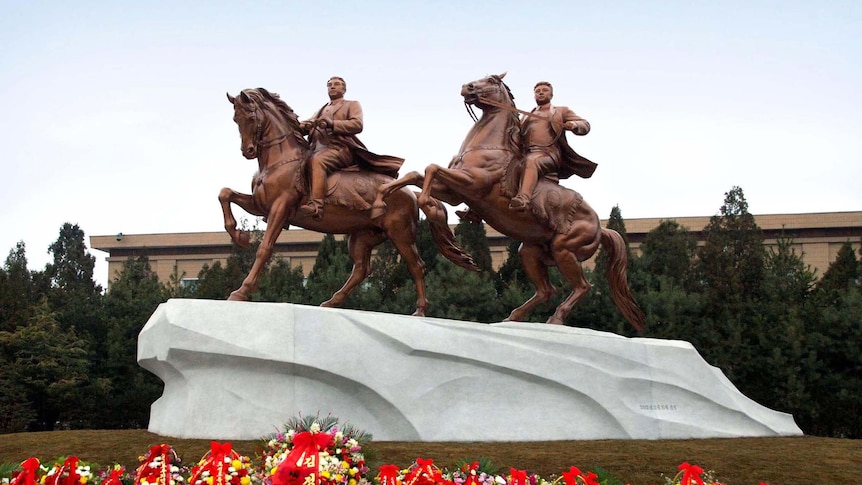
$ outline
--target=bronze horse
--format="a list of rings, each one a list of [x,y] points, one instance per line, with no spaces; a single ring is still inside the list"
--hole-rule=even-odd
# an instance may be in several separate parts
[[[229,188],[220,189],[219,200],[223,211],[225,228],[236,245],[247,248],[250,242],[248,234],[238,229],[230,204],[235,203],[250,214],[263,217],[267,225],[252,268],[240,287],[231,293],[229,299],[244,301],[257,289],[261,272],[270,258],[279,233],[291,224],[319,232],[348,235],[349,254],[353,262],[352,272],[343,286],[320,306],[341,306],[353,289],[369,275],[372,249],[387,239],[391,241],[407,265],[416,286],[417,300],[414,315],[423,316],[428,308],[424,279],[424,264],[415,245],[419,210],[415,194],[407,188],[391,190],[387,196],[392,210],[382,217],[371,219],[370,214],[371,205],[380,185],[393,181],[393,177],[357,168],[333,173],[328,180],[330,190],[326,212],[320,221],[303,215],[296,210],[308,200],[304,166],[309,154],[309,143],[301,136],[297,115],[278,95],[261,88],[244,90],[235,97],[227,95],[234,108],[234,120],[239,127],[242,154],[248,159],[258,158],[258,170],[252,180],[252,194],[241,194]],[[433,219],[429,218],[433,239],[444,256],[466,269],[478,270],[471,258],[455,245],[455,238],[443,215],[442,224],[439,213],[443,206],[438,200]],[[430,208],[434,201],[425,201]]]
[[[517,167],[521,159],[520,124],[511,93],[502,80],[504,74],[491,76],[463,85],[461,92],[466,105],[477,106],[483,113],[469,132],[458,153],[446,169],[432,163],[426,168],[424,176],[413,171],[400,179],[383,185],[374,206],[375,215],[394,209],[385,200],[391,193],[408,185],[422,186],[418,201],[423,211],[435,211],[437,199],[452,205],[467,203],[473,217],[482,219],[499,232],[522,242],[519,253],[526,274],[536,289],[535,294],[523,304],[512,311],[507,320],[522,322],[536,306],[549,300],[556,292],[549,276],[549,266],[557,266],[564,277],[572,286],[572,291],[556,309],[547,323],[562,324],[574,305],[586,295],[591,288],[580,264],[591,257],[601,245],[608,254],[608,277],[612,297],[618,309],[634,328],[641,332],[644,325],[644,315],[634,300],[626,276],[627,259],[624,240],[618,232],[601,227],[598,215],[578,193],[547,179],[540,180],[534,192],[533,209],[525,212],[510,210],[509,202],[517,186]]]

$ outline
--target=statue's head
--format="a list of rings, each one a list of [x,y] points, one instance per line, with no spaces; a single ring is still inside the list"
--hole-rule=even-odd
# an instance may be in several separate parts
[[[346,92],[346,82],[343,78],[336,76],[332,76],[327,82],[327,88],[328,94],[331,100],[342,98]]]
[[[553,87],[550,82],[544,81],[539,81],[534,87],[534,96],[536,101],[538,105],[547,104],[553,97]]]

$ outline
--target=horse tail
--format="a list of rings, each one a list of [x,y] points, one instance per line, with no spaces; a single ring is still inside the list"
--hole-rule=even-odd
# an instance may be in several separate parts
[[[627,280],[627,257],[625,241],[617,231],[602,227],[601,234],[601,244],[607,255],[607,276],[613,301],[623,316],[638,332],[642,332],[645,326],[645,315],[635,301]]]
[[[435,207],[422,207],[422,210],[425,214],[428,220],[432,237],[438,249],[444,257],[460,267],[472,271],[480,271],[480,269],[475,263],[472,257],[456,244],[456,239],[454,234],[448,224],[448,218],[446,209],[442,202],[434,198],[430,198]]]

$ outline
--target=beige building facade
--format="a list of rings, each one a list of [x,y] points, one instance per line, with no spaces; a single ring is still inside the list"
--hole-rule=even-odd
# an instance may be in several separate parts
[[[161,281],[166,282],[174,272],[186,282],[194,281],[202,268],[218,261],[224,264],[234,248],[227,232],[215,232],[148,234],[90,236],[90,247],[108,253],[109,280],[115,280],[127,258],[145,255]],[[783,236],[792,239],[797,254],[802,254],[805,261],[819,278],[835,258],[840,247],[846,242],[851,242],[857,253],[862,245],[862,211],[849,212],[755,215],[755,221],[763,231],[765,246],[775,248],[779,238]],[[311,271],[323,234],[301,229],[293,229],[281,232],[275,248],[273,258],[281,258],[293,266],[301,265],[306,275]],[[694,235],[699,244],[703,244],[703,230],[709,222],[710,216],[697,217],[681,217],[624,219],[630,247],[637,254],[647,234],[665,220],[675,221]],[[486,225],[493,266],[496,270],[506,260],[509,239]],[[585,264],[591,268],[592,260]]]

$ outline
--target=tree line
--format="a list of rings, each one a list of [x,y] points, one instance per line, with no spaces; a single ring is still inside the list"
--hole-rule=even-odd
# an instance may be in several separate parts
[[[775,249],[764,248],[762,232],[749,212],[742,189],[734,187],[725,195],[724,204],[703,230],[706,241],[699,247],[689,229],[667,220],[647,234],[639,256],[629,255],[629,282],[648,319],[645,332],[637,336],[613,305],[604,273],[604,256],[600,250],[594,271],[586,271],[593,289],[575,308],[566,323],[621,335],[690,341],[707,362],[719,368],[746,396],[772,409],[791,413],[806,435],[862,438],[862,263],[848,240],[823,275],[815,275],[789,238],[780,238]],[[137,335],[158,305],[170,298],[225,299],[241,282],[252,265],[256,246],[234,252],[223,266],[219,261],[202,269],[195,286],[187,287],[176,270],[167,282],[159,282],[145,255],[128,259],[106,293],[93,279],[94,257],[88,253],[81,228],[66,222],[49,250],[54,259],[41,271],[28,270],[24,242],[15,245],[0,271],[0,433],[75,428],[109,429],[146,427],[151,403],[161,395],[162,382],[136,364]],[[426,222],[422,221],[417,245],[426,267],[430,316],[480,322],[499,322],[534,293],[516,256],[519,243],[511,240],[506,262],[493,271],[484,225],[462,222],[455,230],[460,245],[473,256],[483,272],[466,272],[438,255]],[[280,259],[268,264],[253,300],[319,305],[344,283],[352,267],[345,240],[325,235],[310,275]],[[345,308],[398,313],[413,310],[416,296],[409,273],[389,242],[379,246],[369,279],[348,298]],[[533,321],[546,321],[569,288],[559,273],[551,272],[559,295],[530,315]],[[625,223],[618,207],[613,207],[607,226],[626,236]]]

